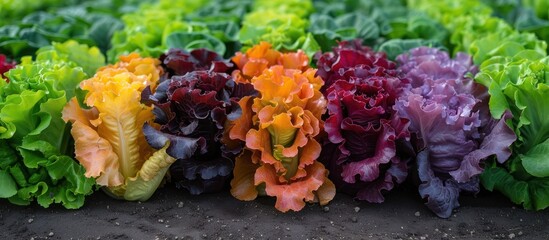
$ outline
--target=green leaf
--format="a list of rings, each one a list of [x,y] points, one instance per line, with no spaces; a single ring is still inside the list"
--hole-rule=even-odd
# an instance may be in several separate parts
[[[522,204],[526,209],[533,210],[539,210],[547,208],[549,205],[549,178],[539,178],[528,180],[521,180],[516,178],[506,170],[500,167],[493,166],[485,169],[485,170],[481,175],[481,182],[486,189],[490,191],[496,190],[501,192],[516,204]]]
[[[7,171],[0,169],[0,198],[8,198],[14,196],[17,192],[17,187],[15,182],[11,176]]]
[[[411,49],[422,46],[435,47],[442,47],[441,43],[437,42],[433,40],[415,39],[392,39],[387,41],[380,45],[378,51],[385,52],[388,58],[394,60],[397,56],[410,50]]]
[[[201,48],[205,48],[216,52],[222,56],[225,52],[226,48],[222,41],[207,34],[201,33],[176,32],[169,35],[166,39],[166,44],[168,48],[178,48],[183,49],[189,51],[195,49]]]
[[[547,158],[549,154],[549,138],[543,142],[533,147],[525,154],[520,154],[519,156],[525,169],[532,175],[538,177],[549,177],[549,162]]]

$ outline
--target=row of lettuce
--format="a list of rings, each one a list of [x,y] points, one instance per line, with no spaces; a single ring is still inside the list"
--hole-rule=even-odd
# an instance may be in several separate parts
[[[109,8],[114,19],[121,16],[120,27],[106,24],[110,31],[99,30],[103,45],[70,35],[59,38],[47,38],[38,45],[13,43],[0,45],[12,57],[38,50],[34,59],[26,57],[0,81],[0,196],[23,206],[34,200],[45,207],[55,202],[69,208],[81,208],[84,198],[100,186],[114,198],[144,201],[151,197],[169,171],[171,181],[193,194],[222,190],[230,182],[232,196],[248,201],[264,195],[276,197],[276,209],[299,211],[309,202],[329,203],[337,190],[372,203],[384,202],[383,195],[407,179],[418,182],[420,194],[430,209],[440,217],[448,217],[457,206],[460,192],[479,192],[481,181],[488,190],[498,190],[529,210],[549,207],[549,169],[543,158],[549,131],[543,117],[548,63],[543,31],[518,32],[510,20],[497,17],[502,8],[475,1],[459,2],[422,0],[396,1],[272,1],[256,0],[236,3],[217,1],[166,1],[141,5],[137,11],[121,15],[121,8]],[[100,7],[84,3],[73,8],[92,14]],[[1,58],[0,70],[12,68],[15,63]],[[64,20],[49,21],[68,29],[75,27]],[[21,24],[36,30],[41,23]],[[48,42],[76,38],[63,44]],[[113,64],[104,67],[106,55]],[[1,27],[3,32],[15,25]],[[45,19],[37,14],[32,19]],[[98,46],[90,47],[77,42]]]

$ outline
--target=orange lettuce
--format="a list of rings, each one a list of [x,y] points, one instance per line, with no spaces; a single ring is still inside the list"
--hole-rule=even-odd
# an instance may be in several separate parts
[[[165,174],[169,167],[175,160],[165,153],[170,141],[165,140],[157,150],[147,144],[143,131],[145,123],[152,123],[154,116],[152,111],[153,107],[141,103],[141,93],[149,84],[154,90],[162,72],[158,60],[151,58],[141,58],[137,53],[126,56],[122,56],[117,64],[101,68],[94,77],[81,82],[80,89],[87,91],[83,104],[88,108],[82,108],[75,97],[63,108],[63,119],[72,123],[71,133],[75,140],[75,152],[76,158],[86,169],[86,177],[96,178],[98,184],[105,187],[106,191],[114,197],[129,200],[138,200],[143,201],[150,198],[163,179]]]
[[[247,50],[245,54],[238,52],[235,55],[231,60],[234,62],[238,69],[232,72],[233,77],[237,83],[247,83],[254,77],[261,75],[263,71],[274,65],[281,65],[288,69],[296,69],[304,71],[309,68],[309,60],[306,54],[300,50],[296,52],[282,53],[272,48],[272,45],[266,42],[262,42]]]
[[[284,213],[289,210],[298,211],[304,207],[306,202],[318,202],[322,205],[327,204],[335,196],[335,185],[327,178],[328,172],[322,164],[316,161],[321,151],[321,147],[316,138],[323,128],[323,123],[320,119],[326,108],[326,100],[319,91],[324,82],[315,76],[316,70],[304,66],[297,69],[278,64],[264,69],[259,76],[254,77],[250,80],[255,89],[259,92],[259,97],[245,97],[241,99],[240,104],[242,111],[241,117],[233,122],[228,131],[230,139],[245,142],[245,148],[236,159],[234,173],[234,178],[231,183],[231,194],[239,200],[254,200],[259,194],[277,197],[275,207]],[[248,51],[247,55],[251,56],[257,48],[257,46]],[[268,58],[254,58],[268,63]],[[269,51],[264,51],[264,56],[270,56]],[[248,64],[241,65],[235,61],[238,67]],[[279,56],[277,61],[284,58]]]

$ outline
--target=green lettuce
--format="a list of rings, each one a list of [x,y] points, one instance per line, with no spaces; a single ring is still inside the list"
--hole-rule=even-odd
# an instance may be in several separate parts
[[[223,55],[227,50],[227,55],[231,55],[239,49],[238,34],[242,17],[251,7],[251,0],[247,0],[236,2],[230,2],[218,0],[202,0],[198,1],[184,0],[175,1],[161,1],[156,4],[144,4],[137,12],[124,15],[122,18],[125,24],[124,29],[115,33],[112,39],[112,48],[108,53],[109,62],[116,62],[118,56],[137,51],[142,56],[158,57],[170,48],[180,48],[188,50],[200,48],[207,48]]]
[[[493,116],[508,110],[512,112],[513,118],[509,124],[517,135],[517,140],[513,145],[513,156],[504,166],[494,162],[487,165],[486,171],[481,175],[481,181],[488,190],[499,190],[517,204],[522,204],[526,209],[537,210],[549,207],[549,162],[546,157],[549,153],[549,108],[547,104],[549,100],[549,58],[545,54],[532,50],[519,50],[511,49],[509,53],[516,53],[511,56],[497,56],[486,61],[480,66],[480,71],[475,80],[489,87],[490,99],[490,110]]]
[[[409,9],[400,0],[382,1],[383,0],[355,1],[348,0],[340,1],[324,0],[326,1],[315,1],[315,6],[319,12],[312,14],[310,20],[311,22],[309,30],[318,42],[323,51],[330,51],[332,46],[336,45],[338,41],[345,40],[362,39],[363,44],[377,47],[378,48],[389,39],[409,39],[412,41],[394,41],[389,44],[393,46],[397,42],[406,42],[407,46],[411,43],[417,44],[440,45],[444,44],[447,40],[449,34],[443,25],[423,12]],[[398,52],[393,57],[397,55],[403,52]],[[398,48],[391,48],[395,50]]]
[[[0,82],[0,197],[6,198],[12,203],[20,205],[27,205],[36,200],[42,207],[47,207],[54,203],[61,203],[65,208],[73,209],[81,207],[84,203],[84,197],[92,192],[95,181],[84,176],[85,169],[72,159],[73,153],[70,135],[67,125],[61,117],[61,112],[67,101],[75,95],[75,89],[81,81],[87,78],[84,68],[80,67],[73,59],[82,58],[88,59],[90,63],[105,61],[97,48],[88,49],[84,46],[74,46],[75,42],[55,45],[50,49],[40,49],[34,61],[29,57],[22,58],[22,62],[6,74],[10,78],[10,83]],[[66,54],[69,49],[80,49],[77,58],[73,55]]]
[[[80,43],[98,47],[104,54],[111,47],[110,43],[113,33],[122,28],[123,24],[119,19],[120,12],[126,11],[131,8],[132,1],[125,3],[109,0],[102,0],[98,1],[86,1],[81,4],[63,8],[58,8],[51,12],[41,11],[34,12],[25,16],[21,21],[17,21],[11,24],[0,27],[0,52],[6,53],[10,58],[15,59],[28,55],[33,55],[37,49],[45,46],[49,46],[52,42],[62,42],[72,39]]]
[[[305,29],[309,27],[308,17],[312,8],[312,1],[273,1],[255,0],[253,11],[245,15],[242,23],[242,27],[239,33],[239,40],[243,46],[243,51],[263,41],[269,42],[275,50],[292,51],[302,50],[310,57],[318,51],[320,47],[311,33],[307,33]]]

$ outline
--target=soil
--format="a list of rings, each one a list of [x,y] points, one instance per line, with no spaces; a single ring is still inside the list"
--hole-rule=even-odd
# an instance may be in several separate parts
[[[194,196],[169,185],[161,189],[147,202],[128,202],[112,199],[100,191],[87,198],[85,206],[78,210],[69,210],[56,206],[44,209],[35,204],[23,207],[11,205],[6,200],[0,200],[0,239],[264,239],[416,239],[420,240],[435,239],[547,239],[549,235],[549,211],[529,212],[514,204],[498,193],[482,192],[476,196],[462,196],[460,202],[462,206],[448,219],[438,218],[425,207],[416,190],[407,186],[396,189],[386,197],[386,202],[382,204],[371,204],[356,201],[348,195],[340,194],[326,207],[315,205],[309,205],[300,212],[279,213],[274,207],[274,199],[263,197],[251,202],[244,202],[234,199],[228,191],[212,194]]]

